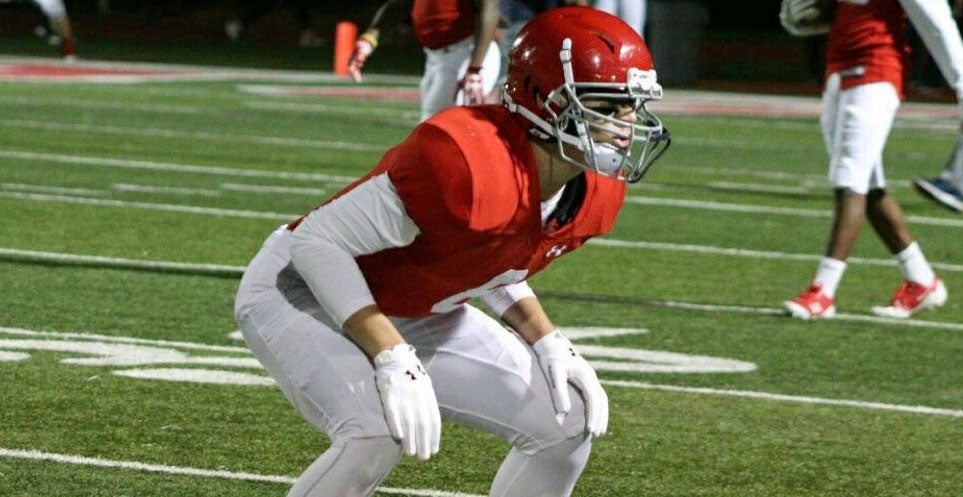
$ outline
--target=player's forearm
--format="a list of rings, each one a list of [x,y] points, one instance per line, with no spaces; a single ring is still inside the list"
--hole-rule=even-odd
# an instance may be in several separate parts
[[[494,38],[497,27],[499,15],[499,4],[498,0],[479,0],[479,7],[474,36],[474,46],[469,65],[473,67],[481,67],[490,45]]]
[[[394,346],[405,342],[402,336],[383,313],[376,306],[372,305],[363,308],[354,313],[344,322],[343,326],[350,338],[372,358],[382,351],[393,348]]]
[[[521,299],[507,309],[502,318],[505,322],[524,338],[527,343],[533,344],[556,328],[547,315],[536,297],[532,296]]]

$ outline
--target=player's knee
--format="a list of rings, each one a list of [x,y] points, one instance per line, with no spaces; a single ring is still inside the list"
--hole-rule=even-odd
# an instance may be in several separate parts
[[[401,447],[390,437],[374,437],[372,438],[350,438],[337,441],[305,470],[288,493],[288,497],[341,497],[347,495],[371,495],[379,483],[388,475],[401,458]]]
[[[582,432],[574,436],[562,440],[555,444],[541,447],[528,455],[529,458],[539,461],[540,465],[552,468],[555,474],[579,474],[586,464],[591,452],[591,448],[594,437],[586,432]]]
[[[399,461],[402,455],[402,450],[400,444],[390,436],[380,436],[376,437],[344,440],[339,442],[343,447],[342,456],[357,463],[352,465],[356,476],[360,481],[369,481],[379,482],[389,474]]]

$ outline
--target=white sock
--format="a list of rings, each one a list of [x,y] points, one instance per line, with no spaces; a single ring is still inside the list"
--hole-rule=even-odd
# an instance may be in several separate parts
[[[902,251],[895,255],[895,257],[899,264],[904,276],[907,280],[925,285],[932,284],[935,274],[930,266],[918,244],[914,241]]]
[[[846,261],[843,261],[828,257],[823,257],[821,260],[815,276],[812,282],[821,286],[823,292],[830,297],[834,297],[839,284],[847,265]]]

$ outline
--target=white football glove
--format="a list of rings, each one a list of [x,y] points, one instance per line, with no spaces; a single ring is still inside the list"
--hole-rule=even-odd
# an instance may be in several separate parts
[[[567,414],[571,408],[568,386],[569,381],[581,391],[585,401],[586,411],[586,430],[596,437],[606,434],[609,413],[607,396],[600,383],[594,370],[583,357],[578,354],[574,346],[558,329],[536,341],[533,347],[543,372],[548,380],[556,411],[561,414]]]
[[[821,11],[817,4],[817,0],[782,0],[779,17],[782,25],[791,35],[802,37],[818,35],[828,33],[831,25],[827,22],[820,22],[819,18],[827,13]]]
[[[361,74],[361,70],[368,57],[372,54],[378,43],[377,39],[377,35],[369,31],[357,39],[355,46],[350,56],[348,70],[350,75],[355,82],[360,82],[362,79]]]
[[[439,451],[441,427],[441,418],[431,380],[415,353],[415,349],[410,344],[398,344],[394,348],[381,351],[374,357],[376,380],[388,425],[392,435],[401,442],[405,454],[411,456],[416,454],[419,459],[426,460]]]
[[[473,106],[485,104],[485,98],[482,78],[479,72],[480,68],[470,68],[459,84],[458,90],[461,95],[462,104],[468,106]]]

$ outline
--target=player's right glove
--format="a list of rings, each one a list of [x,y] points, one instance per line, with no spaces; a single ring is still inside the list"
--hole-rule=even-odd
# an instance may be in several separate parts
[[[381,351],[374,357],[376,382],[378,387],[387,422],[392,435],[401,442],[405,455],[417,455],[419,459],[426,460],[438,452],[440,443],[441,423],[440,413],[431,380],[411,345],[407,344],[399,344],[392,348]]]
[[[596,437],[606,434],[609,410],[607,395],[601,385],[594,370],[582,356],[576,351],[574,346],[558,329],[539,339],[533,346],[543,372],[548,380],[556,411],[562,414],[568,413],[572,407],[567,384],[571,382],[583,395],[586,408],[586,430]]]
[[[482,77],[480,73],[482,67],[476,66],[470,66],[465,75],[459,83],[458,91],[463,105],[470,106],[481,105],[485,103],[485,97]]]
[[[362,78],[361,75],[361,70],[368,57],[373,53],[378,44],[378,36],[377,31],[368,30],[357,39],[353,50],[349,59],[348,70],[352,78],[356,82],[360,82]]]

